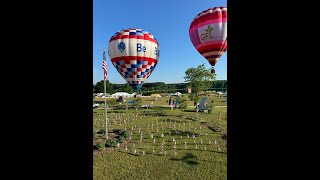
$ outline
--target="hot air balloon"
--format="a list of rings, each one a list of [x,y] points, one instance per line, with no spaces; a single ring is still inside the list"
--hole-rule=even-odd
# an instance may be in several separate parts
[[[192,43],[200,54],[208,60],[212,67],[212,73],[215,73],[214,67],[218,60],[222,55],[223,53],[227,51],[227,7],[216,7],[214,8],[210,8],[198,14],[193,20],[190,26],[189,31],[189,35]]]
[[[118,31],[114,34],[110,39],[108,46],[108,50],[111,61],[114,66],[120,74],[130,85],[134,89],[137,94],[143,84],[151,74],[154,70],[158,62],[159,57],[160,53],[159,45],[157,41],[152,34],[148,32],[141,29],[135,28],[129,28]]]

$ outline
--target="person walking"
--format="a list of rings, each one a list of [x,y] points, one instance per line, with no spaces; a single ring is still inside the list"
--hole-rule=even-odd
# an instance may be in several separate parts
[[[171,109],[173,112],[174,104],[174,100],[172,100],[171,105]]]

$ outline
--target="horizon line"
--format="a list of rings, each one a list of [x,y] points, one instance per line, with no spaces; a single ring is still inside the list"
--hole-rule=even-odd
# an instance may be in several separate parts
[[[174,84],[185,83],[187,82],[180,82],[168,83],[160,81],[155,81],[157,82],[146,82],[143,84],[148,83],[157,83],[161,82],[167,84]],[[225,81],[228,79],[216,79],[216,81],[219,80],[217,81],[221,80],[225,80]],[[104,81],[103,79],[94,83],[95,85],[97,82]],[[113,83],[116,84],[128,84],[126,83]],[[113,82],[108,81],[111,83]]]

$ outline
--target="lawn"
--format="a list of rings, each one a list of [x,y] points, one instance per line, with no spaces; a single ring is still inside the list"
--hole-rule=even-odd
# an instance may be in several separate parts
[[[205,113],[187,112],[176,109],[172,112],[167,108],[158,107],[153,109],[140,109],[136,112],[134,109],[124,110],[114,110],[108,113],[109,122],[108,126],[109,132],[114,128],[125,129],[131,134],[131,140],[129,138],[118,147],[101,150],[93,150],[93,169],[94,179],[215,179],[213,180],[227,179],[227,155],[226,140],[222,138],[222,134],[227,133],[226,108],[214,108],[212,114]],[[104,110],[95,109],[93,122],[94,126],[94,133],[105,127],[104,114]],[[105,142],[105,134],[96,134],[94,138],[94,147],[97,142]],[[173,137],[176,141],[176,152],[174,149]],[[143,135],[141,144],[139,128]],[[146,112],[156,112],[160,114],[149,114]],[[163,151],[160,145],[164,142]],[[160,137],[163,132],[164,137]],[[108,134],[112,137],[113,133]],[[191,137],[194,133],[195,138]],[[136,154],[133,153],[136,148]],[[174,151],[177,153],[175,157]]]

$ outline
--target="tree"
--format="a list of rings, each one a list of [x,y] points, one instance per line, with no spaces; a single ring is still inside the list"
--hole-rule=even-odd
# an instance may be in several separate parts
[[[215,80],[217,81],[213,81],[212,86],[212,88],[214,88],[218,91],[225,91],[227,87],[227,81],[225,80]]]
[[[192,91],[193,93],[195,89],[189,84],[191,83],[184,83],[166,84],[162,82],[156,82],[154,83],[144,83],[140,90],[144,95],[148,95],[156,93],[173,93],[177,91],[184,93],[188,92],[187,91],[187,88],[193,88]],[[113,84],[108,81],[106,81],[106,92],[111,94],[122,91],[130,93],[130,94],[134,92],[134,91],[129,84]],[[221,91],[223,87],[225,91],[227,87],[227,80],[215,80],[217,81],[212,81],[210,88],[216,89],[220,91]],[[103,80],[93,85],[93,92],[96,93],[104,93],[104,82]],[[198,69],[196,68],[189,68],[192,69]],[[150,91],[151,92],[146,92],[146,91]]]
[[[93,85],[93,98],[95,98],[95,85]]]
[[[200,97],[196,96],[197,95],[192,93],[188,96],[189,98],[189,99],[197,103],[200,103]]]
[[[102,81],[97,82],[95,86],[95,92],[98,93],[104,93],[104,80],[100,80]],[[110,94],[114,93],[113,86],[107,79],[106,84],[106,93],[110,93]]]
[[[137,97],[134,101],[133,105],[137,108],[140,108],[142,105],[142,99],[139,97]]]
[[[104,82],[102,81],[98,82],[97,82],[95,86],[95,92],[98,93],[104,93]]]
[[[131,86],[127,83],[125,84],[124,84],[122,88],[123,92],[128,92],[126,93],[132,94],[134,91]]]
[[[183,109],[184,111],[187,107],[187,99],[185,98],[179,98],[178,101],[178,109]]]
[[[188,68],[186,72],[184,73],[186,74],[184,78],[186,83],[188,83],[188,85],[192,87],[192,93],[190,94],[194,94],[196,96],[198,96],[200,92],[204,91],[212,87],[212,81],[215,80],[215,75],[211,73],[210,69],[205,69],[205,67],[203,63],[202,65],[200,65],[196,68]]]

